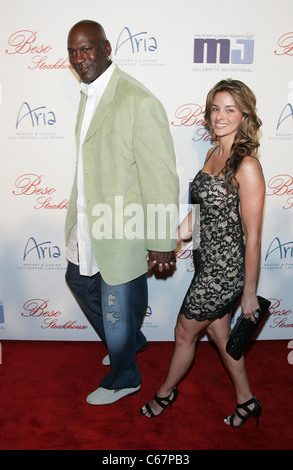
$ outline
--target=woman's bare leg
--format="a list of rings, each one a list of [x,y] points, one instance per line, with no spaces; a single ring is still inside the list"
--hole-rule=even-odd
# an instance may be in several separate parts
[[[175,346],[168,373],[166,379],[157,392],[159,398],[167,397],[171,394],[170,399],[172,399],[172,391],[188,371],[194,359],[195,353],[195,347],[198,336],[210,323],[209,321],[199,322],[193,319],[187,320],[183,314],[179,314],[175,330]],[[162,409],[153,399],[149,404],[154,414],[159,415],[162,411]],[[149,416],[149,414],[144,406],[142,409],[144,415]]]
[[[217,346],[223,362],[231,379],[235,389],[236,399],[238,404],[242,404],[252,398],[252,394],[246,370],[244,357],[237,361],[230,356],[226,351],[226,346],[229,336],[231,328],[230,327],[230,315],[226,315],[221,319],[219,319],[212,322],[207,329],[207,332],[211,340],[214,341]],[[234,417],[234,426],[241,424],[241,420],[236,414]]]

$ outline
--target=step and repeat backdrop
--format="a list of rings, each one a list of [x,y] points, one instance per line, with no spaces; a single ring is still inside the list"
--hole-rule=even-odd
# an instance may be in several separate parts
[[[75,167],[75,146],[74,129],[80,94],[78,81],[70,67],[67,56],[67,34],[72,25],[83,19],[93,19],[103,25],[112,47],[112,60],[121,68],[145,84],[161,101],[166,109],[175,146],[180,184],[180,207],[188,207],[190,182],[201,166],[212,143],[202,123],[206,94],[219,79],[232,78],[244,81],[256,93],[258,113],[263,122],[261,139],[260,158],[266,181],[266,196],[262,238],[261,265],[258,293],[272,301],[268,317],[257,339],[293,339],[293,73],[293,0],[248,0],[244,1],[232,0],[202,2],[198,0],[150,0],[143,2],[135,0],[77,1],[9,0],[2,9],[0,34],[1,88],[1,145],[0,316],[0,339],[31,340],[67,340],[94,341],[98,338],[80,310],[65,283],[66,259],[64,237],[64,223]],[[143,330],[150,341],[171,341],[178,311],[193,274],[192,245],[187,243],[177,252],[177,270],[170,279],[149,278],[149,300]]]

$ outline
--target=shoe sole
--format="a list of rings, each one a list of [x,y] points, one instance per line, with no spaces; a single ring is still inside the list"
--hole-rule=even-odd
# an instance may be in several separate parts
[[[89,396],[86,401],[87,401],[88,404],[94,406],[98,406],[109,405],[114,403],[126,397],[128,397],[136,394],[140,391],[141,387],[139,385],[139,388],[129,393],[127,393],[122,396],[121,396],[110,401],[109,400],[104,402],[101,400],[100,402],[96,402],[96,403],[88,401]],[[118,394],[119,392],[120,391],[116,392]],[[114,395],[112,395],[113,397],[114,398]]]

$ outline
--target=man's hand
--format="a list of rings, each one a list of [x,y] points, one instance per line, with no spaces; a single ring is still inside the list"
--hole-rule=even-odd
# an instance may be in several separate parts
[[[166,252],[149,251],[147,258],[149,269],[149,270],[152,269],[156,272],[160,272],[167,271],[172,267],[174,267],[176,263],[176,256],[174,251]]]

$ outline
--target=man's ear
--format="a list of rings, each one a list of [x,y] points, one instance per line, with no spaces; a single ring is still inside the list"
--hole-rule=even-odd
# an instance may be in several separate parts
[[[106,39],[104,46],[105,51],[106,55],[110,57],[111,55],[112,50],[110,42],[107,40]]]

